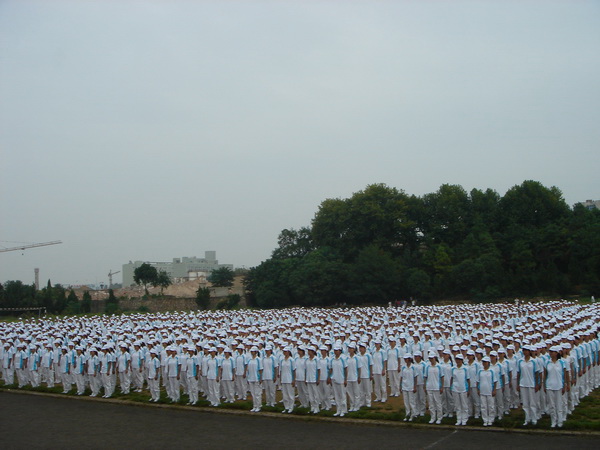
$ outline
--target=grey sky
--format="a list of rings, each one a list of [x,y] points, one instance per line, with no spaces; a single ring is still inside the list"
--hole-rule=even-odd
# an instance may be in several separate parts
[[[269,257],[281,229],[309,225],[322,199],[348,196],[371,183],[383,182],[417,196],[434,191],[443,183],[460,184],[466,189],[491,187],[501,193],[528,178],[561,188],[569,204],[600,196],[598,169],[600,161],[600,3],[593,1],[351,1],[261,1],[1,0],[0,7],[0,246],[11,247],[8,241],[35,242],[63,239],[63,245],[0,254],[0,282],[12,279],[32,282],[34,266],[40,268],[42,281],[80,284],[106,281],[109,269],[118,270],[129,260],[160,261],[182,256],[203,256],[205,250],[216,250],[219,262],[250,267]]]

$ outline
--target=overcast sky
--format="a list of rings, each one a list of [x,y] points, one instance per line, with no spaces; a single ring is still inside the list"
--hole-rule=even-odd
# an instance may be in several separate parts
[[[345,198],[373,183],[384,183],[418,196],[435,191],[444,183],[461,184],[466,190],[492,188],[501,193],[529,178],[561,189],[568,204],[600,197],[600,1],[350,1],[0,0],[0,247],[13,247],[14,243],[62,240],[64,244],[0,254],[0,281],[19,279],[31,284],[35,267],[40,267],[41,283],[81,284],[107,282],[107,273],[132,260],[168,261],[177,256],[204,256],[205,250],[216,250],[219,262],[252,267],[269,257],[281,229],[309,225],[321,201],[327,198]]]

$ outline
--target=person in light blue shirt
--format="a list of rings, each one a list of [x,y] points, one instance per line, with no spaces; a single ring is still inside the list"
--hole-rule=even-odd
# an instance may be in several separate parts
[[[327,383],[333,387],[333,394],[336,404],[336,413],[333,415],[343,417],[348,412],[347,407],[346,393],[347,379],[347,364],[346,357],[342,355],[342,348],[339,344],[333,347],[334,352],[334,356],[330,361],[330,371]]]
[[[235,399],[234,381],[235,377],[235,363],[232,354],[232,348],[226,347],[223,352],[224,356],[220,364],[220,379],[221,389],[226,403],[234,403]]]
[[[431,351],[428,356],[429,358],[429,364],[425,369],[424,377],[425,379],[425,385],[431,418],[429,423],[434,423],[441,424],[443,412],[441,397],[444,389],[443,382],[444,378],[443,369],[438,363],[435,351]]]
[[[497,382],[495,374],[490,368],[491,358],[485,355],[482,360],[483,369],[480,370],[478,376],[478,388],[481,404],[481,413],[484,426],[489,426],[493,423],[495,415],[495,403],[494,399],[497,391]]]
[[[276,387],[278,363],[277,359],[273,354],[273,348],[271,344],[268,344],[265,348],[265,356],[263,357],[262,364],[263,370],[262,377],[263,387],[265,394],[265,403],[271,407],[275,406],[276,398]]]
[[[464,366],[463,362],[464,358],[462,354],[458,354],[455,359],[456,361],[456,366],[451,369],[451,389],[454,400],[454,404],[457,420],[455,424],[459,426],[467,424],[468,416],[468,399],[470,388],[470,378],[468,369]]]
[[[291,355],[291,347],[288,346],[283,349],[283,355],[284,355],[279,364],[279,379],[281,382],[281,386],[284,409],[282,412],[292,413],[294,406],[294,401],[295,395],[294,391],[295,381],[295,361]]]
[[[263,367],[262,366],[262,359],[258,355],[259,350],[257,346],[253,346],[250,350],[251,358],[249,359],[245,369],[244,377],[248,382],[250,392],[253,402],[253,407],[250,412],[260,412],[262,405],[262,393],[261,380]]]
[[[411,421],[419,415],[416,405],[417,381],[417,375],[412,364],[413,359],[411,354],[407,353],[403,357],[403,363],[400,372],[400,381],[405,409],[405,414],[404,421]]]
[[[148,385],[151,396],[150,402],[158,402],[160,398],[159,383],[159,379],[161,368],[161,363],[157,356],[159,351],[153,347],[149,352],[149,357],[146,361],[146,366],[148,370]]]

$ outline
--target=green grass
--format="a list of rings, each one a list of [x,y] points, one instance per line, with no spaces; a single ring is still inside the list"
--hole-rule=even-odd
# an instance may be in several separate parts
[[[600,389],[597,389],[581,401],[579,405],[567,419],[562,430],[585,431],[600,432]],[[349,412],[345,417],[356,419],[360,419],[384,421],[401,421],[404,417],[404,410],[386,403],[354,412]],[[495,426],[509,430],[516,429],[550,429],[550,420],[549,416],[543,416],[536,425],[523,426],[524,418],[524,413],[522,409],[511,410],[510,414],[494,422]],[[112,398],[139,403],[148,403],[151,398],[147,391],[122,394],[117,388]],[[74,385],[69,394],[62,394],[62,385],[51,388],[43,386],[35,388],[27,385],[19,390],[58,394],[68,396],[76,396],[76,390]],[[232,403],[224,403],[215,408],[221,409],[250,411],[253,407],[251,399]],[[333,417],[334,409],[327,411],[321,411],[315,415],[311,414],[309,408],[304,408],[297,406],[292,413],[297,416],[324,417]],[[196,406],[187,406],[189,399],[187,395],[183,394],[177,404],[191,408],[208,407],[210,403],[201,397]],[[262,412],[282,413],[283,407],[279,402],[275,407],[262,406]],[[431,416],[427,415],[415,418],[412,423],[421,424],[428,424]],[[158,404],[172,404],[162,388]],[[467,424],[471,426],[483,426],[483,420],[471,418]],[[455,425],[455,418],[443,418],[441,424]],[[0,381],[0,387],[7,389],[18,389],[17,384],[5,385]],[[87,389],[84,395],[88,396],[92,392]]]

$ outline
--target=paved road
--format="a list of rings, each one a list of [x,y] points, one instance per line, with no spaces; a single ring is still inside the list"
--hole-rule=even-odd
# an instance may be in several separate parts
[[[376,447],[422,449],[464,449],[468,448],[503,449],[558,449],[573,448],[578,450],[598,448],[598,438],[515,434],[500,432],[408,429],[410,428],[296,420],[244,415],[229,415],[197,411],[114,404],[104,402],[0,392],[0,449],[66,449],[77,448],[96,449],[117,448],[142,449],[205,448],[213,449],[246,447],[300,449],[326,448],[331,449],[362,449]]]

